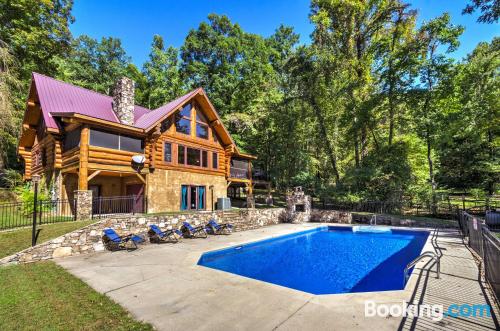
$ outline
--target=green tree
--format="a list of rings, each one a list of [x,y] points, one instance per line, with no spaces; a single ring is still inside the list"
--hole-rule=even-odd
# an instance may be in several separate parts
[[[15,115],[15,99],[14,92],[19,90],[21,85],[18,79],[15,71],[17,68],[15,60],[8,47],[9,46],[0,40],[0,115],[2,119],[0,122],[0,146],[3,146],[0,150],[0,173],[3,173],[5,168],[17,167],[16,156],[16,151],[15,146],[18,134],[18,129],[20,125],[19,119]]]
[[[122,46],[120,39],[110,37],[106,38],[102,38],[100,42],[83,34],[72,42],[72,48],[68,57],[59,57],[54,60],[58,69],[57,78],[87,88],[106,94],[111,94],[114,83],[120,77],[128,74],[130,60]]]
[[[148,108],[153,109],[158,107],[180,96],[184,92],[182,80],[180,76],[179,66],[178,51],[176,48],[172,47],[165,48],[163,40],[161,36],[155,34],[153,41],[148,61],[143,65],[143,74],[146,79],[145,99],[143,102]]]
[[[416,107],[415,118],[417,133],[425,142],[427,150],[427,157],[432,200],[432,207],[435,213],[436,202],[436,194],[437,184],[435,178],[435,165],[433,159],[433,152],[437,131],[442,120],[442,110],[440,107],[440,92],[445,90],[437,88],[439,83],[446,80],[451,70],[453,61],[438,50],[445,47],[444,53],[448,53],[453,52],[459,45],[458,37],[462,34],[463,30],[462,26],[453,26],[450,22],[450,16],[447,13],[426,23],[421,26],[417,33],[417,40],[416,44],[420,53],[419,73],[420,81],[419,99],[423,101]]]
[[[19,63],[19,77],[23,82],[26,89],[31,76],[31,71],[37,71],[49,75],[54,75],[57,69],[51,59],[55,56],[65,56],[70,48],[71,33],[68,26],[74,20],[71,14],[73,0],[42,1],[36,0],[24,0],[20,1],[0,0],[0,40],[8,44],[12,53]]]
[[[490,23],[497,23],[500,13],[500,0],[472,0],[463,10],[462,14],[470,14],[474,13],[478,8],[481,12],[481,14],[478,18],[477,22]]]

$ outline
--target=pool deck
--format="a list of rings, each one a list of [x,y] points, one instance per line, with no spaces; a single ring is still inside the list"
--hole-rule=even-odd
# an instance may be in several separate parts
[[[374,300],[378,303],[400,303],[404,301],[425,304],[442,304],[446,307],[452,304],[491,304],[491,299],[480,280],[478,269],[471,253],[463,243],[460,234],[455,230],[440,230],[430,235],[424,250],[434,250],[441,255],[441,279],[436,279],[435,266],[429,272],[428,259],[418,263],[404,291],[324,295],[317,296],[307,293],[197,265],[198,258],[205,252],[321,226],[320,224],[281,224],[255,230],[235,233],[228,236],[211,236],[207,239],[188,239],[176,244],[146,245],[135,251],[108,252],[60,259],[56,262],[100,292],[107,295],[130,311],[135,318],[152,323],[159,330],[380,330],[498,330],[498,310],[490,317],[445,317],[440,323],[427,318],[377,317],[364,317],[364,300]]]

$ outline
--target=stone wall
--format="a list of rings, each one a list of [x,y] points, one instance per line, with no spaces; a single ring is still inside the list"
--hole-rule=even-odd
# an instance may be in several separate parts
[[[211,192],[209,188],[213,184],[213,201],[215,205],[217,198],[227,197],[227,181],[224,175],[219,175],[203,174],[183,171],[160,169],[155,169],[155,171],[147,175],[147,185],[148,213],[177,211],[181,210],[181,185],[188,185],[205,186],[206,190],[206,207],[209,211],[212,199]]]
[[[283,222],[285,213],[284,208],[270,208],[268,209],[244,209],[237,211],[221,212],[223,211],[164,215],[133,216],[129,215],[104,219],[95,223],[52,240],[30,248],[8,257],[0,259],[0,265],[8,263],[25,263],[61,257],[104,251],[104,246],[102,242],[102,231],[108,227],[115,229],[119,234],[146,234],[150,224],[156,224],[164,230],[181,227],[183,221],[188,220],[193,226],[205,224],[213,217],[221,223],[232,223],[234,232],[254,229]]]
[[[351,212],[338,211],[332,210],[324,210],[312,209],[310,219],[311,222],[334,223],[341,223],[348,224],[352,223],[352,216]]]

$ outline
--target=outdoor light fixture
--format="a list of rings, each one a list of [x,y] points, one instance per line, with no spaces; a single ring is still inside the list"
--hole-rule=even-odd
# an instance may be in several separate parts
[[[40,180],[40,175],[32,175],[32,183],[34,184],[38,184]]]

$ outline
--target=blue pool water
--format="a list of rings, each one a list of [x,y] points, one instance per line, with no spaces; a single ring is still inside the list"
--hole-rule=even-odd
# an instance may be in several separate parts
[[[204,253],[197,264],[204,266],[314,294],[325,294],[399,290],[404,289],[404,267],[420,254],[429,234],[427,231],[390,230],[386,232],[358,232],[349,227],[320,227],[315,229],[292,234],[235,247]]]

